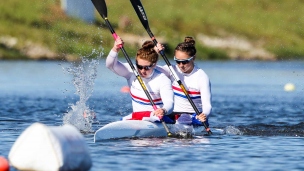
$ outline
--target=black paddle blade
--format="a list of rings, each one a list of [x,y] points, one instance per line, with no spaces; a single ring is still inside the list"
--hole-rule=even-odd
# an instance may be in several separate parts
[[[96,9],[100,15],[101,15],[103,19],[107,18],[107,7],[105,1],[106,0],[91,0]]]
[[[140,0],[130,0],[134,9],[136,12],[142,24],[146,30],[150,30],[147,16],[146,15],[145,11],[142,4]]]

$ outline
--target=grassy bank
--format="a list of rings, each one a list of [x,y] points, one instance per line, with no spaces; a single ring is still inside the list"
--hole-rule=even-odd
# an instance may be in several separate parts
[[[262,48],[273,54],[279,59],[289,59],[293,58],[304,59],[304,32],[303,28],[304,24],[304,17],[302,14],[304,10],[304,1],[298,0],[292,0],[288,1],[280,0],[272,0],[268,1],[258,0],[254,1],[224,0],[215,1],[201,0],[186,1],[180,0],[142,0],[146,12],[148,16],[151,29],[156,37],[160,37],[166,40],[168,52],[171,57],[175,45],[182,41],[184,37],[189,35],[196,37],[201,34],[216,38],[221,38],[234,37],[241,38],[251,43],[252,46]],[[14,48],[10,48],[0,45],[0,58],[8,59],[27,58],[18,51],[29,41],[39,44],[59,53],[86,56],[92,52],[92,49],[101,50],[103,47],[106,54],[113,44],[113,40],[107,28],[103,25],[103,21],[100,16],[96,13],[97,20],[95,24],[88,24],[78,20],[67,17],[61,9],[59,0],[29,0],[25,2],[17,0],[11,0],[7,1],[3,1],[0,6],[0,36],[10,36],[18,38],[18,42]],[[108,17],[117,32],[122,38],[125,33],[139,35],[146,39],[147,34],[137,17],[130,2],[124,1],[106,0],[108,7]],[[227,59],[231,50],[229,47],[211,47],[197,40],[198,57],[205,59]],[[119,27],[119,22],[126,16],[131,23],[125,27]],[[125,47],[131,57],[134,53],[137,47],[126,44]]]

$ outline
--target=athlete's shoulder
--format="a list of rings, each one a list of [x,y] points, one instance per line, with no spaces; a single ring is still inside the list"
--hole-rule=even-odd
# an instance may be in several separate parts
[[[194,70],[196,70],[196,73],[200,75],[204,75],[208,76],[206,72],[202,69],[196,66],[195,65]]]
[[[155,74],[161,77],[165,77],[168,78],[165,73],[162,72],[162,70],[156,69],[155,70]]]
[[[157,65],[155,69],[156,70],[157,70],[163,73],[168,77],[170,76],[170,71],[168,66],[166,65],[163,66]]]

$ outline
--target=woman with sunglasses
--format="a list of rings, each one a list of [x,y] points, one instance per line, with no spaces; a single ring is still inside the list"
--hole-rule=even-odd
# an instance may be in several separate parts
[[[161,66],[162,70],[172,81],[172,86],[174,93],[174,107],[173,114],[175,119],[177,123],[189,124],[198,125],[202,125],[202,122],[205,122],[207,126],[209,126],[208,119],[212,109],[211,102],[211,86],[209,78],[207,74],[201,69],[195,65],[196,54],[195,41],[192,37],[185,37],[184,42],[180,43],[176,46],[174,54],[175,54],[174,58],[176,65],[172,66],[175,72],[188,92],[195,105],[201,113],[197,116],[192,106],[184,93],[172,75],[167,65]],[[159,50],[163,50],[164,48],[160,43],[156,46]]]
[[[142,47],[137,51],[136,58],[136,66],[137,70],[154,102],[158,109],[154,110],[140,83],[139,82],[136,77],[128,63],[123,63],[117,60],[119,49],[124,44],[123,40],[118,36],[111,51],[108,55],[106,61],[106,67],[108,68],[118,75],[123,77],[127,79],[128,85],[130,88],[130,94],[132,98],[133,113],[123,118],[124,119],[129,119],[140,120],[144,117],[152,118],[153,122],[156,117],[162,119],[168,123],[173,122],[168,116],[164,117],[164,115],[172,113],[173,110],[174,96],[171,84],[171,80],[164,74],[155,68],[158,60],[158,53],[154,49],[154,45],[152,41],[147,41],[143,43]]]

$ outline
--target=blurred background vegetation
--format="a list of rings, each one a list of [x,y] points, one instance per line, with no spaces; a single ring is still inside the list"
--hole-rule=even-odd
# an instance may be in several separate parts
[[[304,59],[304,14],[304,0],[257,0],[253,1],[245,0],[219,0],[215,1],[205,0],[142,0],[149,22],[151,29],[158,41],[164,43],[169,57],[173,56],[173,50],[178,43],[182,42],[185,36],[192,36],[196,39],[197,55],[199,59],[212,60],[238,59],[245,60],[257,59],[266,60],[277,60]],[[91,54],[93,49],[108,53],[112,46],[114,41],[102,18],[96,13],[96,21],[90,24],[75,18],[68,17],[60,7],[60,0],[29,0],[25,1],[15,0],[1,1],[0,10],[0,53],[0,59],[29,59],[23,50],[30,43],[44,47],[59,55],[85,56]],[[129,55],[133,56],[140,44],[134,42],[149,40],[147,33],[141,24],[129,0],[106,0],[108,8],[108,18],[119,36],[126,39],[125,48]],[[6,36],[18,39],[11,47],[2,41]]]

